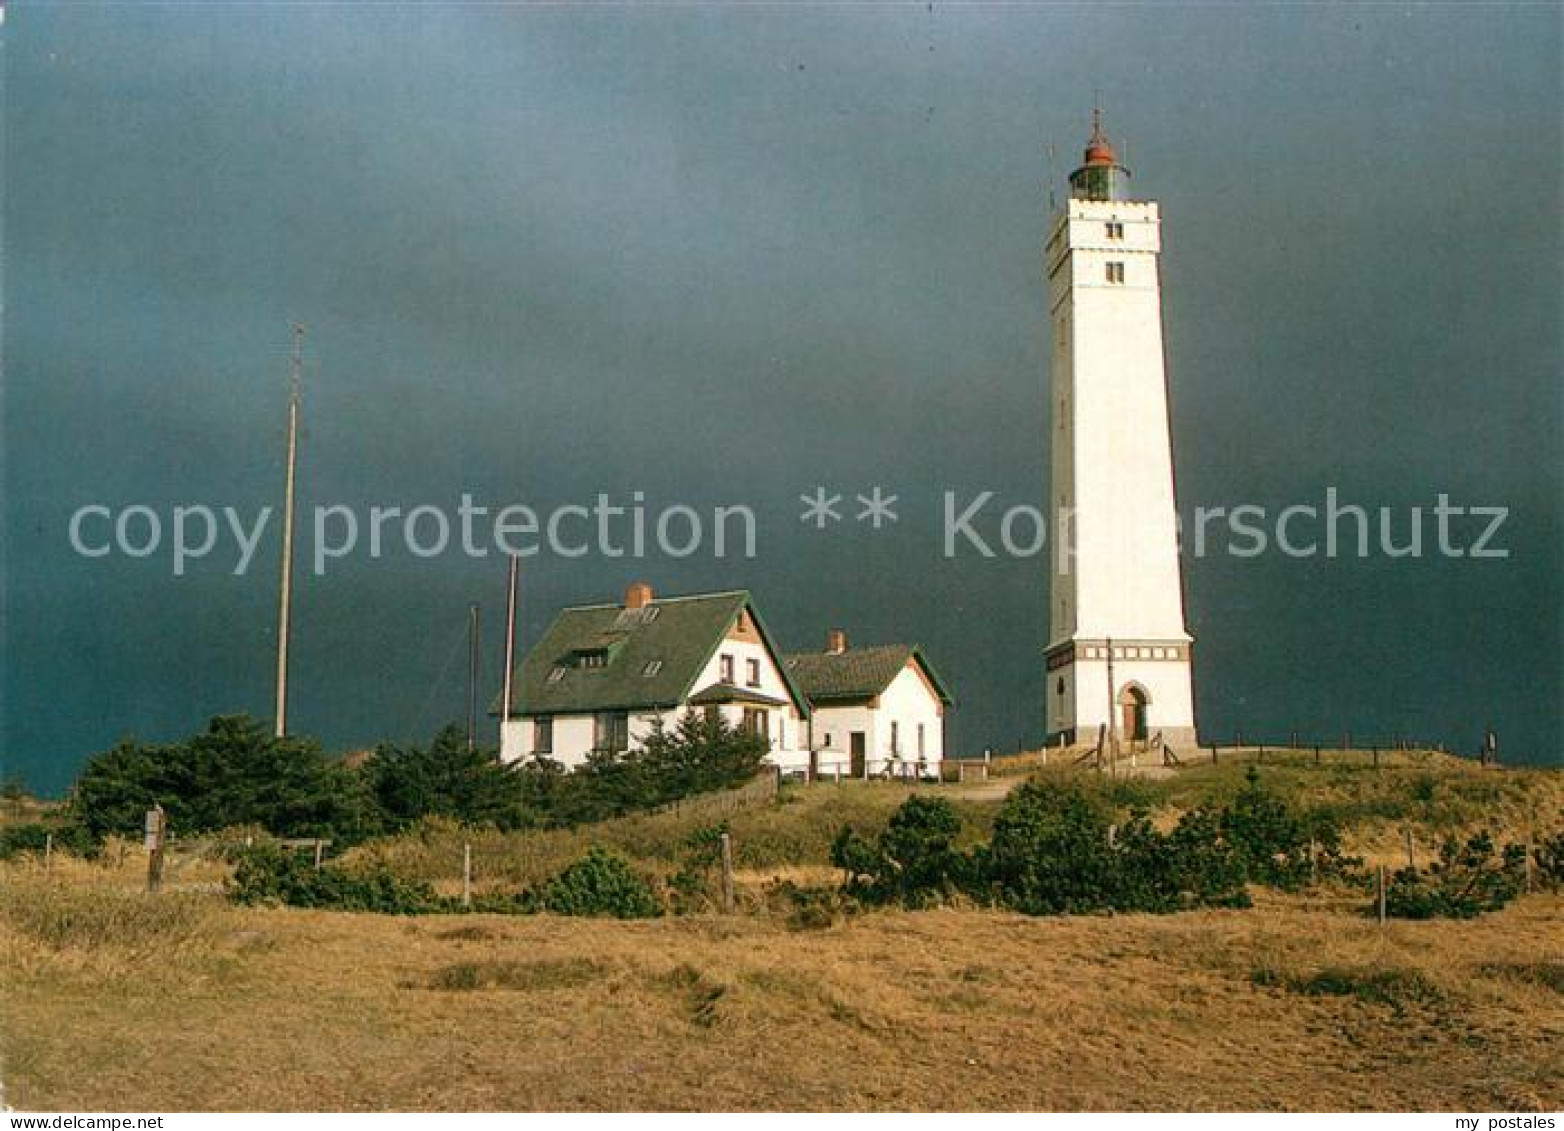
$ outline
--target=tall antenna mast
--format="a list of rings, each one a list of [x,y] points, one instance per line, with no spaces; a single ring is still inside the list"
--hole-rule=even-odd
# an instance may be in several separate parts
[[[281,738],[287,734],[287,698],[288,652],[291,624],[291,602],[297,445],[302,376],[302,343],[306,328],[297,322],[293,327],[293,352],[288,407],[287,454],[279,597],[275,719],[275,736]]]
[[[505,647],[500,724],[501,732],[501,747],[503,751],[503,728],[510,721],[512,704],[515,632],[517,615],[520,560],[518,556],[512,554],[509,561]]]
[[[476,603],[471,603],[469,610],[469,655],[467,748],[469,752],[475,751],[477,744],[477,728],[479,664],[481,633],[480,606]]]

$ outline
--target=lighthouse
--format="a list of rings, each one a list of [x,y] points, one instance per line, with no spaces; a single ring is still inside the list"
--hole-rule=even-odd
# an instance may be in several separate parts
[[[1184,613],[1161,311],[1159,205],[1129,198],[1129,171],[1121,165],[1098,115],[1081,166],[1071,173],[1069,198],[1052,218],[1044,254],[1053,334],[1051,456],[1055,544],[1050,559],[1049,632],[1046,653],[1046,722],[1050,741],[1094,742],[1102,726],[1122,741],[1146,741],[1158,733],[1175,749],[1196,743],[1189,634]]]

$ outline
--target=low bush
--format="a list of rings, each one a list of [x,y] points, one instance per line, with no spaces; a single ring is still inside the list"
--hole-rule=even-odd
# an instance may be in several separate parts
[[[382,867],[350,872],[333,863],[318,869],[303,854],[270,845],[262,845],[247,850],[239,857],[230,894],[235,901],[248,904],[279,904],[294,907],[409,915],[449,909],[428,884],[405,880]]]
[[[1336,827],[1304,816],[1262,787],[1252,769],[1244,787],[1224,805],[1197,807],[1185,813],[1172,831],[1160,832],[1142,807],[1122,816],[1115,799],[1141,797],[1136,792],[1105,788],[1101,782],[1075,776],[1043,775],[1012,792],[1000,808],[988,843],[966,852],[957,845],[963,827],[957,813],[943,799],[915,796],[904,803],[873,842],[843,827],[833,849],[833,862],[847,873],[843,894],[865,904],[921,908],[961,894],[1033,915],[1116,911],[1169,912],[1195,907],[1248,907],[1248,882],[1294,890],[1320,876],[1343,872],[1351,862],[1341,855]]]
[[[861,838],[849,827],[844,827],[832,848],[832,862],[847,873],[845,889],[850,896],[872,904],[896,904],[914,910],[943,901],[971,885],[973,866],[971,856],[955,848],[962,824],[954,808],[944,799],[916,795],[906,800],[891,818],[885,830],[872,842]]]
[[[1451,838],[1442,843],[1438,860],[1426,870],[1410,867],[1396,871],[1385,894],[1386,915],[1404,919],[1472,918],[1485,912],[1499,910],[1519,895],[1524,886],[1525,846],[1510,844],[1499,850],[1488,833],[1478,833],[1464,842]]]
[[[658,917],[664,911],[654,891],[624,857],[600,847],[592,847],[584,857],[569,866],[543,886],[539,901],[541,909],[560,915],[613,917],[622,919]]]
[[[84,857],[95,856],[100,848],[99,844],[85,827],[77,823],[51,824],[34,822],[0,827],[0,859],[9,859],[29,854],[41,857],[45,852],[52,835],[54,851],[61,851]]]
[[[1564,831],[1559,831],[1551,836],[1542,839],[1534,846],[1533,857],[1537,872],[1537,878],[1544,886],[1557,887],[1564,886]]]
[[[1389,1005],[1399,1012],[1412,1005],[1434,1005],[1444,1000],[1445,995],[1438,985],[1417,969],[1375,966],[1371,967],[1326,967],[1307,974],[1286,974],[1268,967],[1255,970],[1251,980],[1257,985],[1280,988],[1306,996],[1339,996],[1352,997],[1364,1002]]]

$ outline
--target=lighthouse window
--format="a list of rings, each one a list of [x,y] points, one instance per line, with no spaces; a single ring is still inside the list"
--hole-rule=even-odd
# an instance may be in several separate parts
[[[1109,222],[1106,224],[1107,232],[1107,237],[1110,239],[1120,240],[1124,238],[1124,225],[1120,222]]]
[[[1125,279],[1125,271],[1123,262],[1110,262],[1106,264],[1106,278],[1109,283],[1118,284],[1122,284]]]

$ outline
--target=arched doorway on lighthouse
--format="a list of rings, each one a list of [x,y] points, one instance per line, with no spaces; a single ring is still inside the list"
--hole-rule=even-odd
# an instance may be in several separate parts
[[[1121,724],[1122,732],[1126,740],[1135,741],[1144,741],[1148,736],[1148,708],[1151,696],[1138,684],[1132,683],[1124,686],[1119,695],[1118,700],[1121,712]]]

